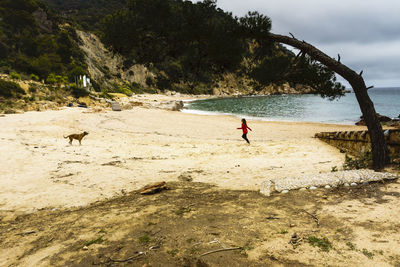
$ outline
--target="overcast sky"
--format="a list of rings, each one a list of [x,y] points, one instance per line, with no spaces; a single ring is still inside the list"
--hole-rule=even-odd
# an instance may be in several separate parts
[[[395,86],[400,88],[400,0],[337,0],[331,1],[323,0],[218,0],[217,5],[224,10],[232,13],[237,16],[243,16],[249,11],[258,11],[272,19],[272,32],[287,35],[291,32],[296,38],[307,41],[332,57],[341,56],[341,62],[358,72],[362,70],[367,86],[373,85],[377,87]]]

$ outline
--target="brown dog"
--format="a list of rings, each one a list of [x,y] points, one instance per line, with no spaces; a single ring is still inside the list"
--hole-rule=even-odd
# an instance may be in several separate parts
[[[69,144],[73,145],[72,144],[73,139],[74,139],[78,140],[80,145],[81,145],[81,141],[83,138],[84,137],[89,134],[88,132],[84,131],[83,133],[79,134],[73,134],[66,136],[63,137],[65,138],[69,138]]]

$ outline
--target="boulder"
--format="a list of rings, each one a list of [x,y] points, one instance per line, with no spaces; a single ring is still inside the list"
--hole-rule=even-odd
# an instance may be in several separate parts
[[[176,101],[173,107],[172,106],[172,111],[180,111],[184,106],[183,101]]]
[[[378,112],[377,114],[378,118],[381,123],[384,122],[389,122],[393,120],[389,117],[382,115],[381,116]],[[366,124],[364,120],[363,116],[361,116],[359,121],[355,123],[357,124],[355,125],[358,125],[365,126]]]
[[[117,102],[113,101],[114,102],[111,102],[113,112],[114,111],[122,111],[120,104]]]

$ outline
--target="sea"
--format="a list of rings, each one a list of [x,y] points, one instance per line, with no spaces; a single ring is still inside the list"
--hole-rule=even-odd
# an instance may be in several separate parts
[[[353,124],[360,119],[361,113],[359,106],[354,93],[350,92],[338,99],[332,100],[325,99],[318,95],[309,94],[297,95],[281,95],[237,97],[227,98],[220,98],[192,101],[186,102],[183,112],[190,113],[210,115],[220,115],[218,114],[233,115],[242,118],[257,120],[274,121],[309,122],[341,124]],[[374,88],[369,90],[368,93],[374,104],[376,111],[380,114],[393,118],[397,118],[400,114],[400,87],[392,87],[390,88]]]

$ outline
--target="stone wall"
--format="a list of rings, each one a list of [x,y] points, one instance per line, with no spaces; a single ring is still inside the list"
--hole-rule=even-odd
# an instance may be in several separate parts
[[[371,146],[370,137],[368,131],[348,131],[344,132],[326,132],[318,133],[314,136],[323,141],[340,149],[349,154],[357,156],[371,150]],[[390,154],[391,159],[400,158],[400,130],[385,130],[384,133],[387,144],[389,148]]]

